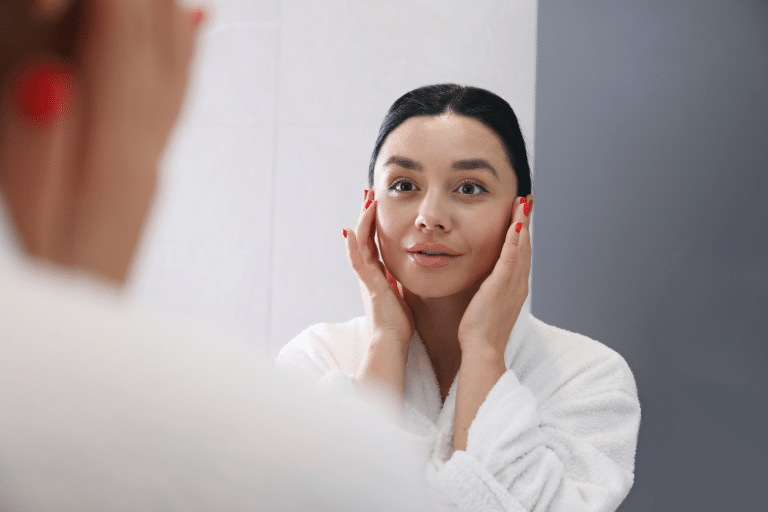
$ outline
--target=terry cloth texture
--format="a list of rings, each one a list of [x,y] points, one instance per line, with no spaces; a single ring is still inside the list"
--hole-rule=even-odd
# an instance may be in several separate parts
[[[512,332],[505,351],[506,372],[488,394],[469,430],[466,451],[453,451],[453,433],[456,391],[460,369],[443,404],[428,352],[416,330],[410,340],[407,360],[402,433],[424,459],[426,476],[439,509],[467,511],[614,512],[629,493],[634,479],[634,463],[641,413],[634,376],[621,354],[591,338],[546,324],[536,318],[524,307]],[[366,317],[358,317],[345,323],[312,325],[289,342],[278,354],[275,367],[341,393],[356,394],[352,381],[366,351]]]

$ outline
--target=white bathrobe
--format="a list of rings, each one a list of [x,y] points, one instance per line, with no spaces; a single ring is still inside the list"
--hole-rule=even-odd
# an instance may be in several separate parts
[[[326,396],[322,391],[276,372],[270,358],[256,349],[222,339],[216,333],[158,318],[123,304],[115,295],[56,273],[43,273],[24,264],[5,220],[0,196],[0,510],[4,512],[213,511],[428,511],[425,479],[420,463],[392,425],[385,426],[380,413],[352,398]]]
[[[531,316],[528,299],[512,331],[505,353],[506,372],[491,389],[469,429],[466,451],[453,451],[453,431],[459,370],[443,406],[436,376],[418,331],[411,337],[407,359],[402,432],[422,458],[433,495],[443,509],[465,511],[614,512],[633,485],[635,452],[640,421],[640,408],[634,376],[621,354],[590,338],[549,325]],[[289,342],[278,354],[276,366],[285,371],[305,376],[319,385],[343,393],[355,394],[351,379],[361,363],[366,345],[364,316],[343,323],[312,325]]]

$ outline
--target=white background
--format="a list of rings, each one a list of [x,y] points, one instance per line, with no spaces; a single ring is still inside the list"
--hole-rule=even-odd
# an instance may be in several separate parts
[[[423,0],[419,1],[343,0],[216,0],[207,4],[213,16],[203,28],[187,100],[160,170],[161,182],[133,272],[128,295],[140,305],[173,316],[217,326],[232,336],[243,337],[274,356],[285,343],[311,324],[342,322],[364,314],[357,279],[347,261],[342,229],[355,227],[367,180],[368,164],[380,124],[390,105],[403,94],[420,86],[448,82],[487,88],[508,101],[517,114],[533,166],[536,61],[537,7],[536,0]]]

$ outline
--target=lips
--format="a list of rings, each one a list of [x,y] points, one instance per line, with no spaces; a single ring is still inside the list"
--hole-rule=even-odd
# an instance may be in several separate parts
[[[440,243],[422,241],[415,244],[408,249],[408,252],[415,253],[421,253],[425,252],[449,256],[457,256],[461,254],[446,245],[441,243]]]
[[[440,255],[431,256],[418,252],[409,253],[412,260],[419,266],[427,268],[438,268],[445,267],[457,258],[456,256]]]

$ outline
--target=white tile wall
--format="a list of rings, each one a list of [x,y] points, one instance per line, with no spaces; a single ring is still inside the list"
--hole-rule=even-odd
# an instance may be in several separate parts
[[[533,157],[536,48],[536,1],[380,0],[209,0],[214,16],[206,28],[188,101],[163,167],[164,183],[137,262],[133,286],[137,301],[172,314],[215,323],[262,346],[273,354],[306,326],[319,322],[339,322],[363,314],[357,282],[347,261],[341,228],[354,228],[367,182],[367,166],[380,122],[392,102],[407,91],[423,85],[450,82],[487,88],[508,100],[516,112]]]

